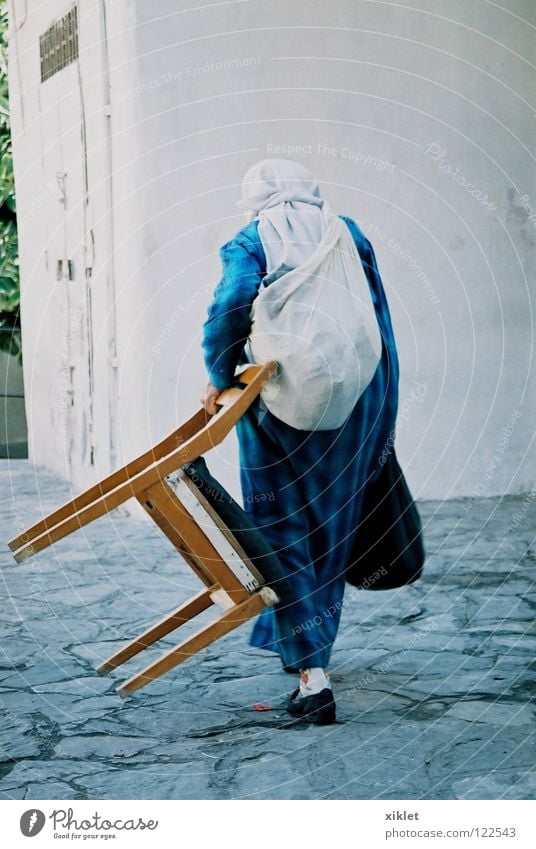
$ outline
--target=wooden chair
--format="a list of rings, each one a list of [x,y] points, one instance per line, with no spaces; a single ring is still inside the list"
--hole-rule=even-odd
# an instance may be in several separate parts
[[[219,617],[199,630],[118,687],[119,695],[124,696],[146,685],[277,601],[277,594],[268,586],[230,530],[225,525],[198,488],[181,470],[181,466],[197,458],[222,441],[257,396],[265,383],[277,369],[277,363],[269,362],[260,366],[249,366],[236,377],[242,386],[226,390],[218,398],[219,412],[211,418],[203,408],[156,446],[67,503],[9,542],[16,561],[21,562],[134,497],[167,537],[204,585],[202,590],[106,660],[97,671],[102,674],[109,672],[213,605],[224,609]]]

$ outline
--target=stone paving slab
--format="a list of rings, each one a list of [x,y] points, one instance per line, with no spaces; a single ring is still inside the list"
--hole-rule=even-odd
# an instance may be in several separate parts
[[[104,679],[94,672],[99,663],[125,641],[193,593],[196,580],[154,526],[117,510],[19,566],[3,546],[0,575],[4,594],[0,622],[0,799],[496,799],[533,799],[536,791],[535,702],[536,498],[516,497],[421,503],[428,557],[425,575],[417,585],[383,593],[348,590],[331,670],[338,707],[338,724],[321,729],[294,722],[279,707],[295,681],[279,669],[276,657],[247,646],[247,624],[126,701],[116,695],[115,686],[141,664],[138,659]],[[4,496],[1,538],[5,541],[71,496],[68,485],[22,461],[0,461],[0,482]],[[172,636],[145,653],[143,663],[175,643]],[[268,702],[274,710],[256,713],[253,702]]]

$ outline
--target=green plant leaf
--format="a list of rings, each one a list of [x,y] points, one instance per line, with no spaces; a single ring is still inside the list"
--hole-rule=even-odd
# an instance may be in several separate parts
[[[9,115],[7,47],[8,15],[5,6],[0,9],[0,326],[12,326],[18,323],[18,313],[20,301],[19,282],[18,247],[17,231],[14,216],[16,208]],[[9,337],[10,334],[0,333],[0,337]]]

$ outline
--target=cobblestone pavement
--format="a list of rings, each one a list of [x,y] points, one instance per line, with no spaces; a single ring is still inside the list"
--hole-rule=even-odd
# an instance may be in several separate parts
[[[94,668],[120,645],[193,593],[196,581],[155,527],[115,511],[19,566],[4,546],[0,573],[4,592],[0,625],[0,799],[235,799],[240,798],[317,799],[444,799],[534,798],[536,792],[534,731],[535,556],[536,498],[532,496],[421,503],[429,557],[424,578],[416,585],[391,592],[348,592],[331,669],[338,706],[338,724],[323,728],[292,723],[279,706],[294,680],[280,670],[276,656],[247,647],[248,624],[125,701],[116,696],[114,687],[140,665],[140,657],[105,679],[98,676]],[[3,542],[69,497],[68,486],[24,461],[0,462],[0,478],[6,505],[2,510]],[[271,703],[273,711],[253,711],[255,701]],[[163,650],[161,645],[144,653],[152,658]]]

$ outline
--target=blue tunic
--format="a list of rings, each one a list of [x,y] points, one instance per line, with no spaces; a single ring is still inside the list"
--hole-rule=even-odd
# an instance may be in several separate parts
[[[378,460],[395,426],[398,396],[398,363],[395,342],[386,298],[371,244],[352,220],[342,216],[352,234],[368,280],[383,341],[381,361],[372,380],[344,425],[337,430],[306,432],[288,426],[269,413],[259,398],[237,424],[240,453],[241,483],[244,508],[277,553],[293,591],[292,597],[264,612],[256,621],[249,643],[279,653],[284,667],[327,667],[340,620],[345,583],[345,568],[355,541],[365,486],[381,467]],[[203,349],[210,382],[220,389],[233,385],[236,365],[244,360],[243,348],[250,330],[250,309],[267,267],[255,220],[242,230],[220,250],[224,274],[215,291],[204,328]]]

